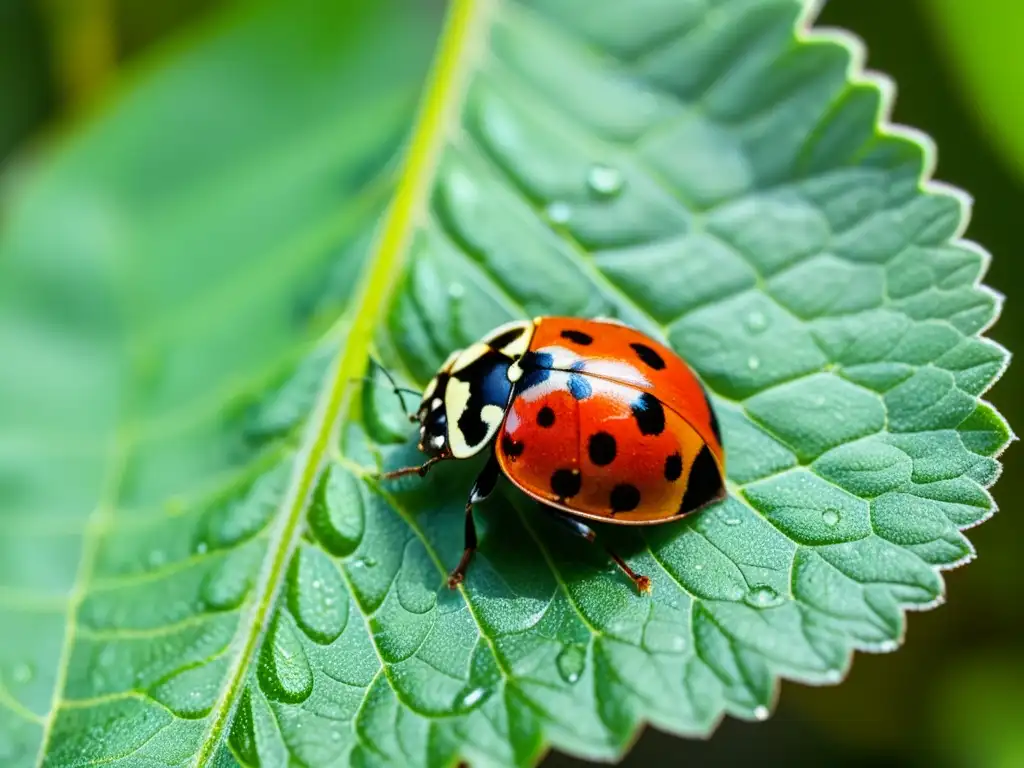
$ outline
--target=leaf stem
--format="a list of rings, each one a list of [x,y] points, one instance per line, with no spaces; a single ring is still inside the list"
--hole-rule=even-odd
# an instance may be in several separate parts
[[[387,307],[401,273],[414,231],[426,213],[430,193],[452,120],[459,117],[467,77],[477,50],[484,50],[487,22],[496,0],[453,0],[411,138],[404,166],[394,197],[382,222],[347,317],[349,329],[333,375],[326,381],[297,455],[294,476],[280,508],[285,512],[270,541],[269,558],[254,592],[257,597],[249,616],[242,619],[236,643],[241,645],[221,696],[213,709],[209,725],[197,752],[194,765],[202,767],[211,760],[233,712],[262,639],[301,530],[300,521],[336,433],[340,415],[347,412],[352,381],[365,375],[373,333]]]

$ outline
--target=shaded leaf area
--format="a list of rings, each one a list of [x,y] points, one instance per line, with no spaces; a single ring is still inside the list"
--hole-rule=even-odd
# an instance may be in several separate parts
[[[375,470],[418,461],[408,425],[385,386],[369,386],[333,446],[295,540],[288,537],[289,491],[302,464],[308,421],[346,334],[344,307],[389,188],[387,172],[424,59],[404,58],[369,45],[348,54],[321,18],[273,11],[228,28],[188,67],[146,83],[38,179],[6,234],[0,344],[18,374],[0,373],[5,524],[0,539],[0,622],[19,629],[0,646],[0,755],[8,765],[32,764],[41,739],[48,738],[48,764],[193,764],[197,755],[215,765],[532,765],[549,745],[587,757],[615,758],[644,721],[679,734],[706,734],[722,716],[767,718],[781,679],[837,683],[856,650],[892,651],[903,637],[906,609],[935,606],[944,593],[940,571],[972,557],[963,530],[992,514],[988,492],[1010,429],[979,397],[1004,368],[1006,352],[979,336],[999,310],[994,295],[978,286],[986,257],[957,239],[966,218],[958,196],[921,187],[931,162],[921,141],[881,132],[879,87],[850,80],[851,42],[795,36],[804,9],[794,0],[645,1],[643,10],[571,0],[495,5],[487,45],[477,47],[458,124],[452,126],[396,298],[377,339],[384,359],[410,384],[422,385],[448,353],[506,319],[544,314],[614,315],[666,340],[700,372],[718,408],[729,464],[729,500],[692,520],[642,531],[599,530],[653,581],[653,596],[639,597],[597,550],[567,537],[538,506],[505,488],[478,510],[482,549],[458,592],[442,586],[462,547],[462,507],[479,461],[437,468],[428,478],[378,483]],[[187,74],[237,55],[268,74],[217,137],[166,129],[178,88],[198,86]],[[169,136],[168,153],[123,162],[125,141],[145,129]],[[390,87],[365,88],[361,55],[392,64]],[[179,169],[174,151],[202,156],[201,173]],[[102,194],[82,184],[102,157]]]

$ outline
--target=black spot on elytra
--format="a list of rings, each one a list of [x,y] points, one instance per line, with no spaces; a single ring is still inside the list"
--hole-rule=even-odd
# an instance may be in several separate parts
[[[580,472],[567,469],[558,469],[551,475],[550,484],[552,490],[559,499],[566,499],[576,495],[580,490],[582,482]]]
[[[706,389],[702,384],[701,386],[707,407],[710,414],[710,422],[713,433],[721,446],[722,441],[719,423]]]
[[[631,343],[630,345],[641,361],[649,367],[655,370],[660,370],[664,369],[666,365],[664,360],[655,350],[648,346],[641,343]]]
[[[639,505],[641,496],[637,487],[631,484],[624,483],[615,486],[612,490],[610,496],[610,502],[612,513],[627,512],[632,511]]]
[[[581,331],[570,329],[561,331],[560,335],[561,337],[574,343],[582,346],[586,346],[593,343],[593,337]]]
[[[631,405],[632,414],[642,435],[657,436],[665,430],[665,416],[663,406],[658,399],[646,392],[640,395]]]
[[[710,451],[705,444],[698,454],[690,471],[687,488],[679,510],[679,514],[685,514],[693,511],[716,499],[722,495],[723,483],[718,468]]]
[[[538,411],[536,419],[538,425],[545,428],[551,427],[555,422],[555,413],[549,406],[544,406]]]
[[[496,351],[500,351],[504,347],[516,340],[526,331],[522,328],[513,328],[486,342],[490,348]]]
[[[522,455],[525,445],[524,443],[513,439],[507,434],[503,434],[501,442],[501,447],[503,454],[513,461]]]
[[[683,464],[681,454],[675,453],[666,458],[664,466],[664,476],[667,481],[672,482],[678,480],[682,473]]]
[[[598,466],[604,466],[610,464],[615,458],[617,450],[615,438],[610,434],[606,432],[598,432],[590,436],[588,443],[588,451],[589,457],[592,463]]]
[[[578,374],[571,374],[568,378],[568,388],[571,395],[577,400],[583,400],[591,396],[592,392],[592,386],[587,380],[585,376]]]

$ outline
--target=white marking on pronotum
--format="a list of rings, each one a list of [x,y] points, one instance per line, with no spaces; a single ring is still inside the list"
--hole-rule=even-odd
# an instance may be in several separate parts
[[[453,362],[451,372],[455,374],[464,369],[492,351],[487,344],[480,342],[476,342],[458,354]]]
[[[452,455],[456,458],[464,458],[476,454],[492,438],[499,428],[504,414],[504,409],[498,405],[489,404],[482,407],[478,416],[487,429],[483,437],[478,443],[470,444],[458,427],[458,420],[467,409],[471,391],[471,385],[454,377],[449,383],[446,394],[445,405],[449,419],[448,438]]]
[[[429,401],[436,389],[438,383],[436,375],[428,383],[422,395],[421,403],[425,403]]]

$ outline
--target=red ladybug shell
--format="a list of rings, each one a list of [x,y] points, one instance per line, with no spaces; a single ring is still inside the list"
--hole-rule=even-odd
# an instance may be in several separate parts
[[[497,438],[496,455],[502,472],[527,495],[578,516],[623,524],[651,524],[676,519],[724,496],[725,463],[717,422],[702,385],[686,364],[673,351],[636,330],[613,321],[547,317],[536,319],[527,351],[509,373],[516,385]]]

